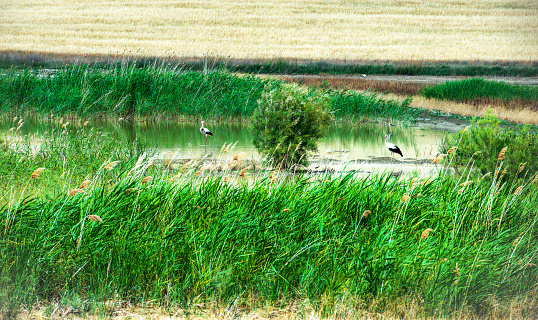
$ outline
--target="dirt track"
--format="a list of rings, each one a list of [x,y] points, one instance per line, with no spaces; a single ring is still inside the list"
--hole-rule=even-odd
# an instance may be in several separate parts
[[[303,79],[307,78],[312,80],[316,79],[329,80],[341,80],[358,81],[362,80],[369,81],[378,81],[397,82],[419,84],[424,85],[428,84],[441,83],[448,81],[459,80],[472,77],[462,76],[418,76],[396,75],[348,75],[350,76],[342,75],[278,75],[275,77],[291,79]],[[507,82],[508,83],[515,83],[523,85],[538,85],[538,77],[495,77],[481,76],[479,77],[487,80]]]

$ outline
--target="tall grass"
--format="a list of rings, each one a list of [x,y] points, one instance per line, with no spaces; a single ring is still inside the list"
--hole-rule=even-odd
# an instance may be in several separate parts
[[[0,112],[16,115],[23,114],[48,115],[52,113],[56,115],[76,115],[80,117],[114,116],[121,117],[150,117],[166,116],[222,119],[231,118],[248,118],[258,106],[258,101],[266,86],[277,87],[283,82],[277,80],[265,79],[249,75],[239,76],[222,69],[202,72],[184,71],[163,66],[155,66],[140,68],[132,65],[127,67],[120,66],[109,69],[101,69],[84,66],[61,69],[55,72],[40,73],[36,70],[26,70],[21,72],[11,69],[7,74],[0,76]],[[365,95],[349,91],[329,90],[318,91],[311,89],[310,94],[328,94],[334,114],[339,117],[355,117],[366,118],[381,117],[406,119],[414,114],[405,105],[395,101],[386,101],[375,95]]]
[[[85,67],[77,67],[62,69],[57,72],[42,75],[33,70],[26,70],[21,73],[12,70],[2,77],[0,83],[3,102],[0,107],[3,112],[21,112],[29,110],[37,114],[53,113],[58,115],[73,114],[83,117],[99,115],[118,116],[144,116],[167,115],[173,116],[238,117],[250,114],[256,105],[256,99],[260,94],[265,84],[271,81],[259,79],[251,76],[239,77],[223,71],[216,71],[201,73],[189,72],[161,67],[151,67],[140,69],[134,66],[103,69]]]
[[[483,61],[474,63],[463,61],[442,62],[436,63],[417,61],[343,61],[333,60],[315,61],[304,59],[227,59],[216,57],[210,57],[183,59],[176,57],[148,57],[124,56],[61,54],[46,54],[22,52],[13,53],[7,52],[0,52],[0,68],[7,70],[11,68],[20,69],[32,68],[51,69],[58,69],[78,64],[86,64],[96,68],[108,68],[112,65],[122,65],[135,64],[143,67],[159,65],[164,62],[169,65],[177,65],[186,70],[200,71],[223,68],[236,72],[252,74],[298,75],[392,75],[433,76],[459,76],[478,77],[482,76],[513,77],[535,77],[538,73],[538,67],[537,63],[513,62],[489,62]]]
[[[422,316],[445,315],[471,310],[474,315],[487,316],[498,312],[498,305],[520,299],[526,301],[525,308],[519,311],[524,318],[536,313],[538,305],[533,295],[538,280],[537,215],[538,188],[536,178],[510,183],[501,182],[497,175],[456,181],[448,176],[426,179],[414,175],[400,180],[384,175],[361,178],[353,174],[309,176],[292,175],[281,172],[259,173],[249,182],[236,172],[226,170],[219,174],[187,166],[175,172],[157,170],[152,161],[143,156],[129,165],[111,169],[100,167],[93,175],[101,178],[80,192],[59,194],[51,198],[36,196],[3,205],[0,210],[1,311],[14,313],[39,301],[55,301],[61,297],[76,295],[97,302],[123,300],[136,304],[151,300],[165,306],[179,306],[189,309],[200,303],[215,301],[225,304],[251,304],[259,307],[269,303],[287,304],[297,300],[306,300],[323,314],[334,311],[336,301],[350,301],[344,308],[355,309],[358,298],[379,302],[366,305],[369,312],[384,312],[386,305],[378,301],[412,298],[418,301]]]
[[[530,107],[535,110],[538,109],[538,88],[527,86],[494,81],[489,81],[479,78],[468,79],[455,81],[448,81],[443,84],[427,86],[422,90],[421,95],[427,98],[432,98],[442,100],[450,100],[469,103],[480,103],[489,102],[493,104],[498,103],[505,105],[517,105],[520,110],[522,106]]]
[[[152,153],[141,139],[127,136],[119,129],[104,132],[83,123],[69,123],[62,119],[51,119],[45,123],[44,132],[38,132],[34,134],[22,135],[19,130],[24,126],[24,119],[14,118],[12,129],[0,139],[0,205],[38,194],[54,197],[59,192],[66,193],[84,180],[91,178],[98,169],[113,161],[121,161],[120,167],[128,164],[131,159],[145,153]],[[44,168],[39,179],[26,180],[37,168]]]

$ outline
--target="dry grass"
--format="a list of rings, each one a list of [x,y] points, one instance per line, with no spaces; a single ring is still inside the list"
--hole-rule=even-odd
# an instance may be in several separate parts
[[[533,125],[538,125],[538,111],[530,108],[516,109],[509,107],[485,104],[477,106],[471,104],[451,102],[452,101],[444,101],[429,99],[419,96],[413,96],[411,107],[423,108],[425,109],[441,111],[445,113],[458,114],[458,115],[476,117],[484,117],[488,109],[494,109],[495,113],[499,119],[510,121],[516,123],[525,123]]]
[[[278,76],[273,76],[273,77],[284,81],[297,83],[305,86],[328,87],[338,89],[348,89],[365,91],[370,90],[381,92],[390,92],[405,95],[414,95],[419,93],[423,89],[426,84],[424,83],[420,83],[386,80],[370,80],[371,77],[353,76],[338,76],[324,75],[320,76],[312,75],[282,75]]]
[[[538,2],[531,0],[514,1],[510,0],[468,0],[464,1],[440,0],[425,1],[403,0],[331,1],[312,0],[286,1],[212,1],[208,0],[190,1],[133,0],[27,1],[4,1],[0,3],[0,50],[30,52],[174,57],[194,57],[211,56],[242,59],[263,59],[286,58],[353,61],[366,60],[451,61],[456,60],[481,61],[536,61],[538,49]]]
[[[421,303],[412,297],[406,296],[392,299],[375,299],[367,302],[357,298],[349,301],[345,298],[336,302],[332,309],[324,312],[315,311],[306,301],[296,301],[291,304],[280,307],[267,304],[266,306],[257,305],[255,301],[250,301],[246,304],[232,304],[225,308],[219,307],[212,303],[198,303],[190,312],[176,307],[166,307],[154,305],[150,302],[146,303],[146,307],[134,306],[126,302],[106,302],[93,311],[81,314],[78,309],[67,305],[60,306],[56,305],[48,306],[48,310],[54,310],[53,314],[47,314],[47,305],[35,306],[31,312],[23,311],[15,319],[72,319],[76,320],[119,319],[183,319],[200,320],[225,319],[260,320],[309,319],[316,320],[325,319],[329,320],[346,319],[383,320],[402,319],[436,319],[440,320],[459,319],[492,319],[496,320],[507,319],[528,319],[529,314],[536,308],[537,302],[535,297],[500,301],[492,297],[486,300],[484,304],[487,308],[484,315],[478,315],[476,311],[471,308],[464,308],[455,312],[452,316],[445,315],[425,316]],[[382,313],[367,310],[371,309],[375,310],[378,304],[385,305],[386,311]],[[425,229],[429,233],[433,229]],[[455,270],[459,272],[459,268]]]

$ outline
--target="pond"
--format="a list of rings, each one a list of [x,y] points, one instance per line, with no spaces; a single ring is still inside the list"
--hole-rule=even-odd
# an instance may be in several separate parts
[[[311,155],[312,164],[330,163],[333,168],[343,167],[355,170],[366,167],[370,170],[393,168],[415,170],[429,161],[438,152],[438,147],[448,131],[453,131],[464,127],[466,123],[459,123],[427,119],[423,119],[415,126],[405,126],[400,124],[390,127],[388,123],[373,123],[337,124],[330,126],[325,136],[320,142],[318,152]],[[145,140],[149,147],[156,149],[162,159],[179,160],[198,158],[204,155],[204,137],[199,130],[201,124],[197,122],[164,121],[156,122],[143,122],[135,123],[122,121],[120,122],[90,122],[88,126],[103,131],[117,130],[128,139],[133,140],[137,138]],[[245,160],[259,160],[260,156],[253,145],[253,138],[248,124],[233,122],[207,122],[205,126],[213,132],[213,136],[207,139],[207,153],[214,155],[219,155],[224,144],[231,145],[229,155],[242,153]],[[28,119],[21,128],[21,134],[41,134],[50,128],[49,124]],[[402,150],[404,157],[396,155],[393,163],[383,140],[384,134],[389,134],[391,143],[395,144]],[[6,132],[14,126],[13,121],[5,119],[0,122],[0,132]]]

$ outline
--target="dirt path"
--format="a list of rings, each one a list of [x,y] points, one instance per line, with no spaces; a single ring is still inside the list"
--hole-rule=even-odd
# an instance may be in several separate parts
[[[337,79],[353,81],[361,80],[368,81],[379,81],[396,82],[420,84],[424,85],[429,84],[441,83],[449,81],[459,80],[472,77],[462,76],[429,76],[395,75],[367,75],[362,75],[275,75],[275,77],[291,79],[312,79],[335,80]],[[480,78],[487,79],[485,80],[499,81],[510,83],[515,83],[523,85],[538,85],[538,77],[495,77],[481,76]]]

